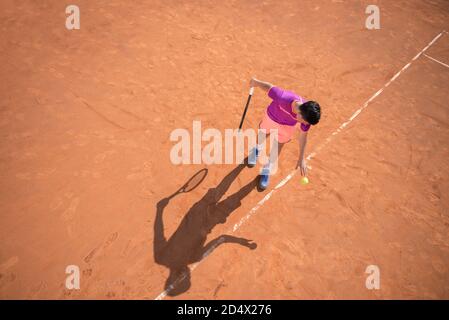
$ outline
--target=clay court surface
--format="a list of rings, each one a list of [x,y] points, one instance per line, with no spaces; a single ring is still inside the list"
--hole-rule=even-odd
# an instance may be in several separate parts
[[[306,154],[314,152],[329,136],[443,30],[449,30],[449,1],[132,1],[22,1],[2,0],[0,6],[0,178],[0,298],[41,299],[154,299],[161,296],[166,299],[449,299],[449,68],[422,55],[308,162],[310,184],[301,187],[299,173],[281,188],[235,231],[231,231],[265,195],[295,168],[298,150],[297,141],[290,142],[282,152],[279,169],[266,192],[259,192],[253,187],[258,170],[231,165],[173,165],[168,157],[173,144],[168,137],[175,128],[192,128],[192,121],[201,120],[203,128],[237,128],[246,99],[250,77],[254,76],[320,102],[324,112],[320,123],[311,129]],[[270,99],[257,88],[243,127],[256,128]],[[193,191],[163,202],[201,168],[208,168],[207,178]],[[449,34],[445,33],[424,53],[449,65]],[[65,7],[76,3],[81,9],[81,29],[70,31],[65,28]],[[365,29],[365,7],[371,3],[380,6],[381,30]],[[67,265],[78,265],[81,272],[81,290],[68,290],[65,286]],[[381,290],[368,290],[365,286],[367,265],[379,266]],[[192,272],[188,270],[217,240],[222,241]],[[165,291],[183,272],[188,275],[170,291]]]

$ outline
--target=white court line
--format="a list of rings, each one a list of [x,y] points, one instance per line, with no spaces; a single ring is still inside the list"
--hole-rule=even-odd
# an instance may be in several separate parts
[[[355,111],[353,115],[327,138],[322,144],[317,147],[315,151],[308,155],[306,159],[310,160],[315,157],[318,152],[331,141],[333,137],[341,131],[361,113],[369,104],[372,100],[382,93],[385,88],[387,87],[418,58],[440,38],[445,31],[442,31],[407,64],[398,72],[379,90],[364,103],[362,107]],[[238,230],[244,223],[250,219],[263,204],[271,198],[273,194],[288,182],[296,173],[298,169],[295,169],[283,179],[269,192],[243,217],[227,232],[232,233]],[[171,290],[175,288],[179,282],[183,280],[187,275],[187,273],[183,273],[172,285],[155,298],[155,300],[161,300],[165,298]],[[223,239],[210,249],[203,255],[201,260],[189,266],[190,272],[192,272],[224,239]]]
[[[444,66],[448,68],[449,68],[449,65],[446,64],[440,61],[425,54],[423,54],[424,56]]]

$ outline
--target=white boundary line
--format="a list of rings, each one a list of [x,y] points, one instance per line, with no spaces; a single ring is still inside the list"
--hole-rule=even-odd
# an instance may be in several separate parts
[[[331,141],[333,137],[341,131],[361,113],[369,104],[372,101],[378,96],[412,64],[416,60],[446,32],[442,31],[408,63],[398,72],[379,90],[364,103],[359,109],[354,112],[352,116],[328,137],[322,144],[317,147],[315,151],[308,155],[306,159],[310,160],[315,157],[318,152]],[[233,233],[239,229],[244,223],[250,219],[263,204],[271,198],[273,194],[287,183],[296,173],[298,169],[295,169],[283,179],[269,192],[237,223],[227,233]],[[187,273],[183,273],[179,278],[164,291],[155,298],[155,300],[161,300],[165,298],[171,290],[173,290],[177,285],[180,282],[187,276]],[[199,261],[189,266],[190,272],[193,272],[196,268],[218,245],[222,243],[224,239],[220,239],[220,241],[206,252]]]
[[[423,55],[431,60],[432,60],[448,68],[449,68],[449,65],[446,64],[440,61],[425,54],[423,54]]]

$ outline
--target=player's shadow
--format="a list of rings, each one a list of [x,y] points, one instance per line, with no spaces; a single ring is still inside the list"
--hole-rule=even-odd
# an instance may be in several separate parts
[[[216,225],[225,223],[228,216],[241,205],[241,200],[249,194],[257,186],[257,178],[244,186],[240,190],[221,201],[220,200],[246,164],[241,164],[234,169],[221,181],[217,187],[209,189],[203,197],[191,207],[172,236],[167,240],[164,234],[163,213],[170,201],[171,197],[164,198],[157,203],[157,209],[154,227],[154,256],[155,262],[168,268],[170,273],[165,285],[166,295],[175,296],[187,291],[190,287],[190,272],[189,265],[199,261],[210,253],[217,247],[225,243],[236,243],[254,250],[258,246],[250,240],[229,235],[222,235],[206,243],[207,236]]]

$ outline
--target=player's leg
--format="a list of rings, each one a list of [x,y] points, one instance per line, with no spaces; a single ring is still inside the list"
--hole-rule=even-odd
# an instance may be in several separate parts
[[[278,146],[277,148],[272,147],[270,150],[270,154],[268,163],[266,163],[262,169],[260,176],[259,185],[259,189],[264,190],[268,187],[269,183],[270,177],[272,174],[273,170],[273,166],[277,165],[278,160],[282,149],[284,147],[285,143],[275,142],[279,145]]]
[[[264,190],[269,186],[270,177],[273,173],[274,169],[273,169],[275,165],[277,165],[278,160],[280,153],[283,148],[285,144],[289,142],[294,134],[295,130],[295,126],[290,126],[282,125],[278,124],[276,129],[278,130],[277,135],[278,133],[277,139],[273,142],[277,143],[277,148],[271,145],[270,155],[268,163],[264,165],[261,172],[259,182],[259,189]]]
[[[261,148],[260,145],[264,142],[259,140],[259,134],[257,137],[257,142],[256,146],[251,149],[249,154],[248,157],[248,167],[250,167],[251,168],[255,166],[260,153]],[[264,133],[262,139],[266,140],[269,136],[270,134],[268,131],[265,135]]]
[[[264,117],[262,120],[259,124],[259,133],[257,136],[257,142],[256,146],[251,149],[248,156],[248,166],[251,168],[255,166],[260,153],[261,147],[260,147],[263,142],[269,137],[270,133],[271,130],[276,129],[276,125],[273,120],[271,120],[266,112],[265,113]]]

